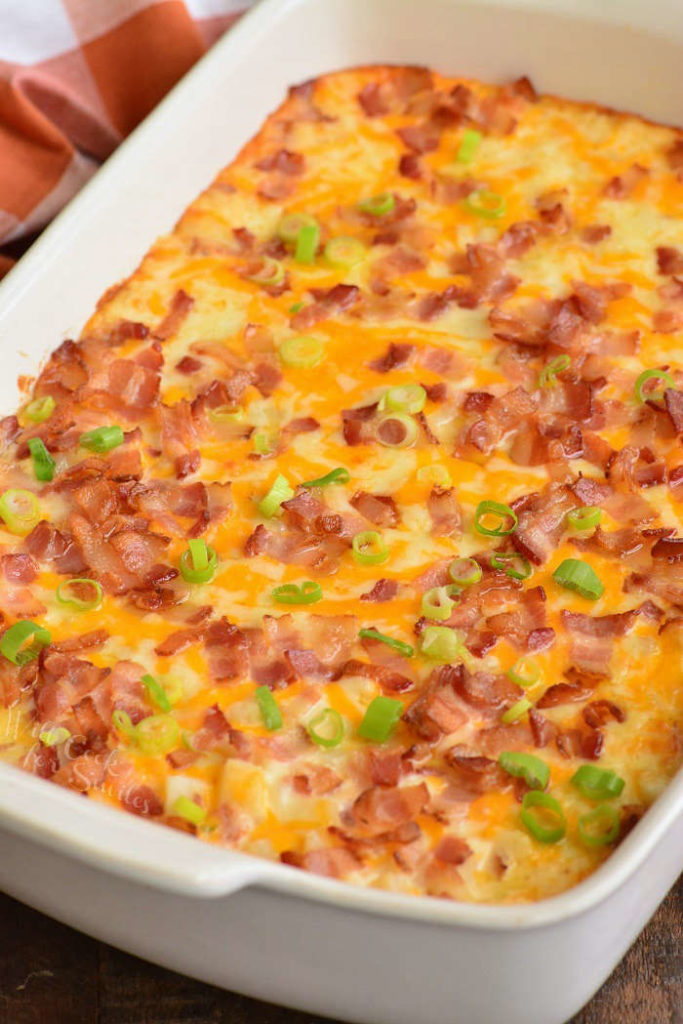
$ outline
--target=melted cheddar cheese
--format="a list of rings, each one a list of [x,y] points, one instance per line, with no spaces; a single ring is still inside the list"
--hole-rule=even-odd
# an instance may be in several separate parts
[[[0,757],[67,787],[227,846],[366,885],[470,901],[525,902],[561,892],[594,871],[614,846],[582,843],[578,822],[595,806],[570,781],[582,763],[612,770],[625,781],[614,807],[618,840],[659,795],[681,762],[683,580],[674,544],[683,513],[681,486],[683,287],[683,138],[680,132],[633,117],[533,93],[527,81],[500,88],[405,67],[336,72],[294,90],[256,136],[149,252],[133,275],[104,296],[77,343],[67,341],[51,358],[26,401],[51,395],[56,408],[42,424],[27,419],[27,407],[3,421],[0,488],[33,491],[41,510],[29,533],[0,529],[2,628],[29,619],[49,631],[51,643],[22,667],[0,658]],[[543,843],[519,820],[525,786],[496,763],[508,751],[529,753],[550,767],[548,791],[562,806],[567,826],[559,842]],[[449,583],[448,564],[462,557],[478,560],[484,579],[450,598],[457,654],[445,665],[423,651],[424,611],[424,591]],[[383,744],[357,735],[371,701],[383,695],[401,703],[402,718]],[[552,574],[569,557],[589,563],[605,588],[595,602],[559,585]],[[201,538],[216,551],[218,569],[206,583],[189,583],[177,571],[189,540]],[[484,499],[515,506],[516,532],[492,538],[475,529],[475,511]],[[282,217],[312,217],[320,232],[309,263],[282,242]],[[81,612],[56,600],[57,587],[72,577],[93,579],[104,589],[100,605]],[[418,384],[427,392],[425,408],[402,421],[385,408],[388,388]],[[84,450],[80,435],[108,424],[122,427],[125,442],[103,455]],[[352,537],[377,530],[389,556],[375,565],[354,558]],[[277,587],[311,580],[323,593],[316,604],[279,604]],[[38,483],[26,441],[41,437],[56,463],[53,480]],[[285,342],[301,335],[314,338],[321,355],[314,365],[290,365]],[[309,730],[327,708],[339,715],[341,742],[319,746]],[[635,380],[648,367],[666,371],[667,392],[634,396]],[[573,531],[565,515],[583,504],[602,508],[598,529]],[[282,726],[268,730],[254,693],[268,685],[281,713]],[[258,506],[279,475],[287,479],[291,495],[268,517]],[[523,692],[507,674],[522,656],[533,659],[539,678]],[[358,261],[335,266],[326,245],[339,237],[355,239]],[[140,724],[157,714],[172,741],[145,744]],[[495,552],[521,555],[523,581],[490,563]],[[413,648],[412,657],[357,634],[368,627]],[[303,489],[338,466],[348,470],[348,482]],[[142,678],[150,675],[167,696],[160,704]],[[508,710],[525,697],[530,706],[510,723]],[[386,211],[368,212],[367,199],[380,196]],[[562,367],[539,387],[545,366]]]

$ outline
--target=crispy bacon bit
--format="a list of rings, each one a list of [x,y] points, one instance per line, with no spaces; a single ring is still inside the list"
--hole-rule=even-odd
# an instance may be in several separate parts
[[[592,224],[586,226],[581,233],[582,240],[589,244],[596,244],[608,237],[612,234],[612,228],[608,225]]]
[[[279,855],[282,863],[320,875],[333,878],[344,878],[360,866],[360,862],[354,853],[346,847],[328,847],[301,853],[294,851],[284,851]]]
[[[248,646],[245,634],[224,617],[219,620],[209,624],[205,634],[205,641],[211,676],[217,681],[226,681],[248,675],[249,668]]]
[[[381,84],[373,81],[364,86],[358,95],[358,101],[366,115],[370,117],[382,116],[389,113],[390,107],[387,99],[383,93]]]
[[[576,683],[561,682],[550,686],[536,702],[536,707],[542,709],[548,708],[588,699],[592,693],[591,689]]]
[[[404,715],[404,719],[419,736],[431,743],[443,736],[455,732],[467,721],[467,714],[459,697],[457,687],[465,668],[461,665],[453,668],[449,666],[435,673],[429,686],[410,707]]]
[[[460,534],[462,529],[462,513],[453,488],[446,488],[436,485],[432,489],[427,500],[427,509],[432,521],[432,533],[436,536],[456,536]]]
[[[424,782],[416,785],[400,787],[382,787],[376,786],[365,791],[354,801],[352,813],[356,822],[368,835],[380,835],[394,830],[415,820],[416,816],[423,811],[429,801],[429,792]]]
[[[457,866],[465,862],[472,853],[470,846],[461,838],[452,835],[448,835],[439,841],[434,851],[434,856],[440,861]]]
[[[338,284],[329,289],[311,289],[315,301],[292,316],[291,323],[293,329],[298,330],[307,329],[335,314],[343,312],[352,307],[359,301],[361,296],[360,290],[356,285]]]
[[[533,494],[512,503],[513,510],[518,514],[518,528],[511,537],[512,544],[519,552],[535,564],[542,564],[555,549],[565,528],[566,515],[575,505],[574,495],[566,485],[551,485],[539,494]]]
[[[603,190],[603,195],[608,198],[613,199],[625,199],[630,197],[640,183],[649,176],[649,170],[641,165],[635,163],[620,175],[610,179]]]
[[[164,807],[161,799],[150,786],[142,784],[128,788],[124,788],[120,798],[122,807],[129,812],[142,816],[158,816],[162,814]]]
[[[384,354],[368,363],[369,368],[379,373],[387,373],[396,368],[404,366],[410,361],[415,351],[415,347],[410,344],[392,342]]]
[[[302,154],[290,151],[286,149],[281,149],[263,158],[255,164],[257,169],[267,171],[277,171],[288,176],[299,175],[304,172],[305,164],[305,159]]]
[[[35,562],[29,555],[18,553],[0,555],[0,567],[6,580],[11,583],[31,583],[37,578],[38,572],[38,568]]]
[[[369,591],[361,595],[360,600],[376,602],[383,602],[391,600],[398,594],[398,584],[396,580],[380,579],[373,586]]]
[[[180,328],[192,309],[195,300],[183,290],[179,289],[174,295],[167,313],[154,330],[154,337],[161,341],[165,341],[177,334]]]
[[[623,723],[626,719],[626,715],[620,707],[611,701],[603,699],[590,702],[583,710],[582,714],[585,721],[588,726],[593,729],[598,729],[606,725],[611,718],[618,723]]]
[[[665,406],[671,420],[673,427],[677,434],[683,434],[683,392],[671,388],[667,388],[664,395],[665,399]]]
[[[424,168],[418,155],[414,153],[402,155],[399,161],[399,173],[404,177],[414,180],[418,180],[422,178],[424,174]]]
[[[439,134],[430,122],[424,122],[422,123],[415,123],[398,130],[397,133],[407,147],[417,153],[426,153],[437,149],[439,144]]]
[[[362,515],[372,523],[381,527],[396,527],[400,522],[400,518],[395,501],[391,496],[374,494],[364,491],[357,491],[350,500],[350,504]]]
[[[674,247],[665,246],[656,248],[657,268],[659,273],[663,275],[672,275],[683,274],[683,251]]]

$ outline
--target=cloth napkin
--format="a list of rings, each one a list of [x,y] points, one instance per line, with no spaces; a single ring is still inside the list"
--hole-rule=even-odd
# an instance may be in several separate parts
[[[0,276],[11,266],[12,258],[26,246],[21,240],[38,232],[72,197],[119,144],[224,31],[254,0],[0,0],[0,248]]]

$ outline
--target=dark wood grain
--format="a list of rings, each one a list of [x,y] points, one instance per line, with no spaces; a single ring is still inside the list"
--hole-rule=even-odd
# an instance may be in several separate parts
[[[0,897],[0,1024],[327,1024],[321,1018],[284,1009],[228,993],[149,964],[86,937],[6,897]],[[683,1024],[683,878],[602,989],[571,1024]]]

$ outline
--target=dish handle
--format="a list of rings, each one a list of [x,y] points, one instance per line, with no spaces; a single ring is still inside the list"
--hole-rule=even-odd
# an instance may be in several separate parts
[[[267,861],[221,847],[159,824],[148,818],[138,817],[54,785],[11,766],[0,764],[0,828],[16,833],[33,842],[49,847],[57,853],[78,859],[89,869],[106,871],[138,883],[166,891],[194,897],[221,897],[265,880],[276,866]]]

